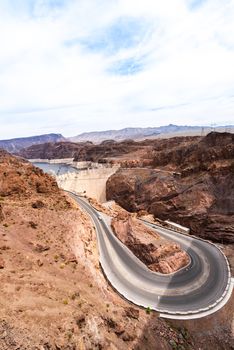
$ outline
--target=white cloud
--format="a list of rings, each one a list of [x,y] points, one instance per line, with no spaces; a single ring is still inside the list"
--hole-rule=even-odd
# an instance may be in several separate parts
[[[234,0],[215,0],[197,1],[196,7],[191,0],[138,1],[128,0],[79,0],[57,1],[25,0],[20,2],[3,0],[0,5],[1,20],[0,25],[0,120],[2,124],[0,134],[1,138],[57,131],[67,135],[74,135],[83,131],[132,126],[154,126],[168,123],[183,124],[203,124],[233,122],[234,102],[234,22]]]

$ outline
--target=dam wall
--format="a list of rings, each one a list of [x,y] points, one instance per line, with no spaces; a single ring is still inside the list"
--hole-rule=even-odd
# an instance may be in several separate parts
[[[108,178],[118,170],[119,166],[115,165],[95,163],[89,161],[75,162],[70,158],[65,159],[37,159],[29,160],[35,165],[39,167],[44,171],[55,177],[59,187],[65,190],[71,191],[81,195],[86,195],[97,200],[102,203],[106,201],[106,183]]]
[[[77,169],[82,169],[105,168],[109,168],[112,166],[104,164],[92,162],[90,161],[73,161],[73,158],[64,158],[62,159],[29,159],[30,162],[34,164],[40,164],[65,165],[69,165]]]
[[[108,178],[117,171],[118,167],[102,167],[98,168],[91,168],[80,171],[76,173],[72,172],[68,172],[64,174],[56,176],[57,184],[58,182],[59,187],[65,190],[71,191],[81,195],[86,195],[89,197],[94,198],[98,201],[102,203],[106,201],[106,183]]]
[[[30,159],[28,160],[32,163],[38,163],[55,164],[72,164],[73,162],[73,158],[64,158],[62,159]]]

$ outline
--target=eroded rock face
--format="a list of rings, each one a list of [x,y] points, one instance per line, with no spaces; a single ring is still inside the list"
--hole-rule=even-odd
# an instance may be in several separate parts
[[[178,180],[169,175],[162,175],[155,173],[150,170],[145,171],[144,178],[132,170],[121,170],[109,178],[107,185],[107,198],[112,199],[129,211],[136,211],[145,210],[157,217],[164,220],[169,219],[191,228],[191,233],[206,238],[219,242],[234,243],[234,178],[229,171],[222,173],[222,171],[215,173],[205,174],[201,174],[199,180],[195,177]]]
[[[164,139],[164,149],[161,149],[155,146],[155,151],[152,162],[153,166],[165,166],[169,164],[174,165],[182,169],[192,168],[194,171],[198,171],[207,170],[210,164],[218,160],[222,160],[233,159],[234,155],[234,134],[226,133],[212,132],[203,138],[193,138],[188,142],[184,143],[178,142],[178,144],[173,146],[168,143]]]
[[[189,263],[189,256],[182,250],[178,244],[166,240],[160,237],[155,231],[150,229],[133,217],[128,213],[124,213],[122,212],[112,219],[112,228],[116,235],[135,255],[153,271],[166,274],[175,272]]]
[[[150,265],[149,268],[155,271],[159,270],[161,273],[166,274],[173,273],[171,272],[177,271],[188,264],[188,258],[187,254],[183,251],[179,251],[181,252],[176,252],[171,255],[165,257],[160,259],[158,263]]]
[[[145,210],[162,220],[169,219],[191,228],[191,233],[220,243],[234,243],[234,237],[234,139],[233,135],[225,133],[221,134],[211,133],[203,139],[192,140],[190,145],[175,147],[171,150],[166,147],[156,152],[154,160],[152,164],[161,168],[121,169],[107,180],[107,199],[115,201],[129,211],[138,211]]]

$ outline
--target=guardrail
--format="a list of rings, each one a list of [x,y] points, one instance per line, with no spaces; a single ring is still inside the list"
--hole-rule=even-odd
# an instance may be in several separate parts
[[[229,262],[227,258],[223,252],[220,247],[217,246],[217,245],[210,241],[197,236],[188,234],[183,232],[178,232],[177,230],[173,230],[172,228],[169,229],[151,222],[144,219],[140,219],[140,220],[156,227],[166,229],[168,230],[187,237],[190,237],[194,239],[202,241],[213,246],[220,251],[220,252],[223,256],[226,262],[228,273],[228,282],[226,287],[225,290],[220,298],[214,303],[210,305],[205,308],[198,309],[198,311],[187,311],[185,314],[187,315],[196,313],[203,312],[210,310],[216,306],[224,299],[228,292],[231,286],[232,282],[231,271]],[[174,313],[170,312],[167,310],[160,310],[159,312],[165,313],[176,314],[182,314],[179,311]]]
[[[189,234],[179,232],[172,229],[166,229],[166,230],[174,232],[181,235],[205,242],[213,246],[220,251],[224,258],[227,266],[228,276],[228,282],[226,287],[223,293],[219,299],[217,299],[215,303],[211,304],[204,308],[200,308],[196,310],[183,311],[177,310],[179,311],[174,311],[166,309],[161,309],[156,306],[151,308],[161,314],[165,314],[168,317],[172,316],[176,316],[176,315],[180,317],[187,316],[191,315],[191,317],[197,315],[199,317],[203,317],[198,315],[209,311],[214,310],[213,312],[218,311],[214,309],[223,301],[226,296],[229,296],[225,303],[229,300],[232,290],[232,284],[230,268],[228,260],[220,248],[212,242],[193,235],[187,235]],[[103,261],[100,251],[100,256],[99,260],[100,264],[105,276],[108,280],[114,289],[123,297],[129,301],[134,303],[144,308],[148,307],[148,305],[143,304],[130,299],[125,295],[119,291],[111,281],[112,277],[107,275],[105,269],[105,261]],[[91,205],[93,204],[85,202],[89,205],[98,213],[96,215],[99,220],[100,225],[105,227],[109,232],[110,229],[104,220],[100,220],[98,212],[96,208]],[[165,227],[158,225],[143,219],[139,220],[156,227],[165,229]],[[67,192],[77,196],[77,194],[70,191],[65,191]],[[221,304],[220,308],[223,306]]]

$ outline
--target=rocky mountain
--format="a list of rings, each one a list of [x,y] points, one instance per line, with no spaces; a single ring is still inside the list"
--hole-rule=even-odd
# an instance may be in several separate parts
[[[105,140],[123,141],[127,139],[138,140],[142,140],[147,138],[170,137],[181,136],[185,136],[204,135],[210,132],[213,128],[208,126],[204,127],[200,126],[181,126],[170,124],[166,126],[155,127],[139,128],[126,128],[119,130],[111,130],[95,132],[89,132],[83,133],[74,137],[70,138],[70,141],[75,142],[81,142],[90,141],[94,143],[99,143]],[[216,127],[215,130],[221,132],[227,130],[230,132],[233,132],[230,130],[234,130],[233,126]]]
[[[60,134],[44,134],[46,135],[33,136],[31,137],[17,138],[5,140],[0,140],[0,148],[7,150],[7,151],[12,153],[16,153],[23,148],[24,148],[28,147],[32,145],[39,144],[47,142],[51,142],[66,141],[66,139]]]
[[[155,136],[159,134],[160,133],[156,130],[159,128],[123,128],[125,129],[117,130],[110,130],[95,132],[89,132],[83,133],[69,139],[74,142],[79,142],[90,141],[94,143],[99,143],[106,140],[122,141],[126,139],[135,139],[146,136],[144,137],[155,135]]]

